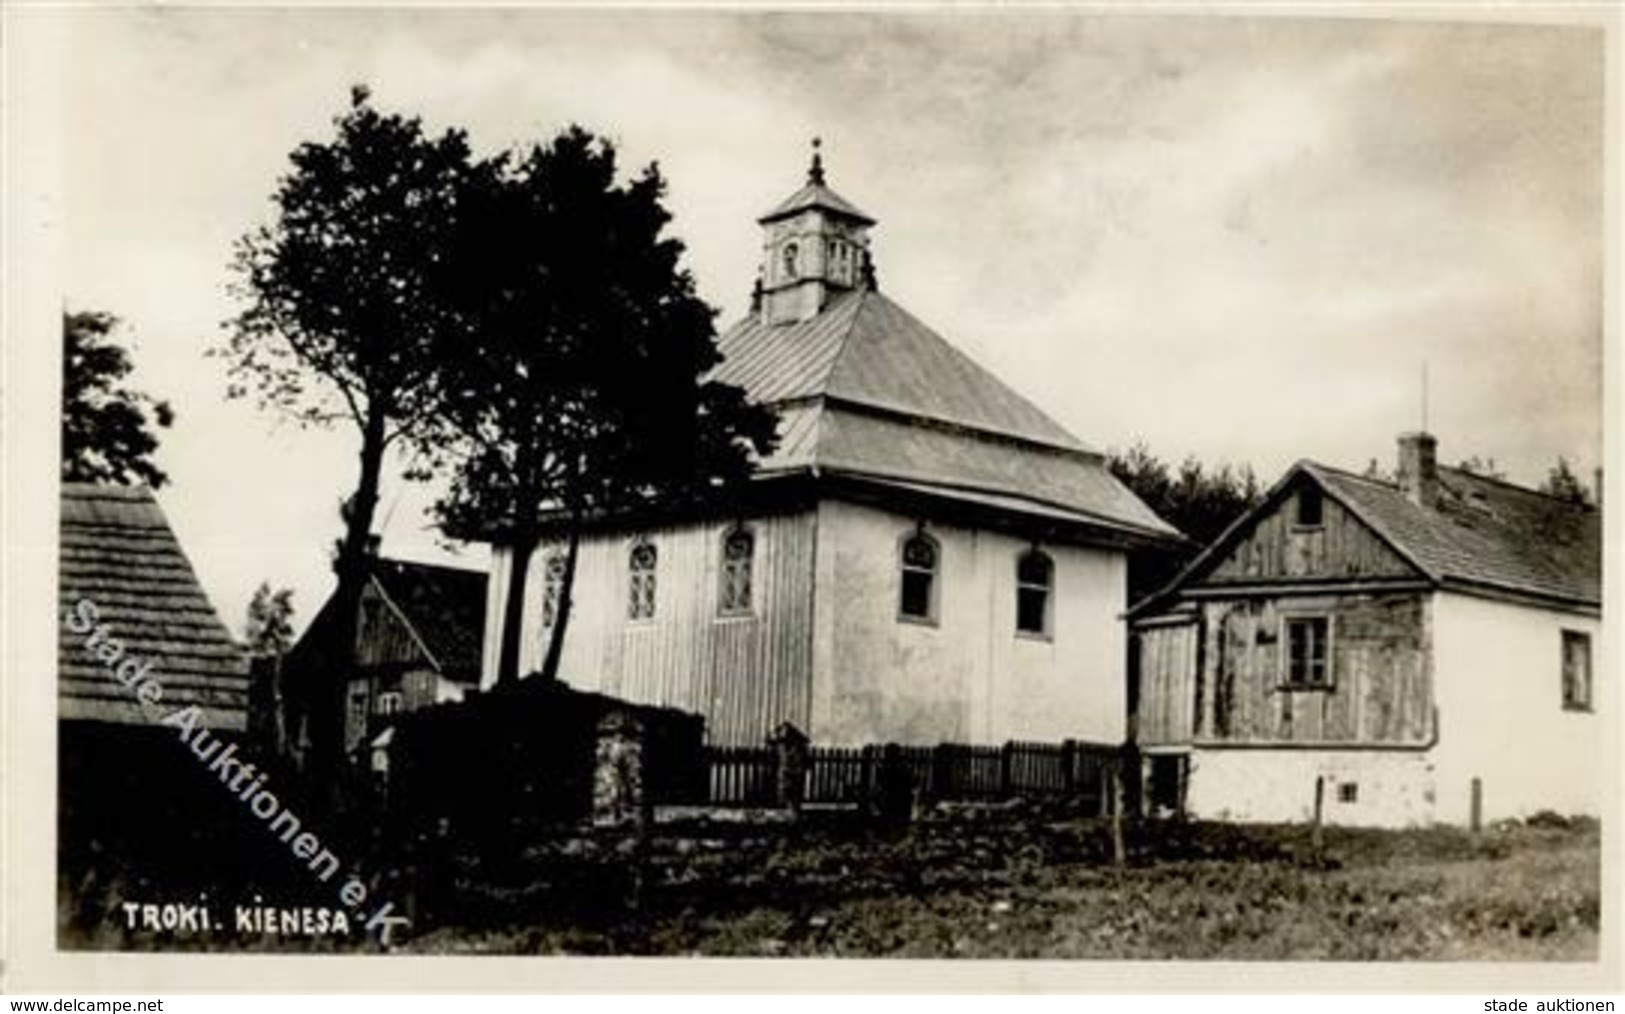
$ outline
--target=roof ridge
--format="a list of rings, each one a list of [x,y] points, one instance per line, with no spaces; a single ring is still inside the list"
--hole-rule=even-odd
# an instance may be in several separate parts
[[[1560,505],[1566,505],[1585,510],[1595,510],[1594,505],[1576,501],[1541,490],[1523,485],[1504,478],[1484,475],[1458,466],[1438,465],[1438,469],[1475,481],[1487,483],[1510,491],[1544,499]]]

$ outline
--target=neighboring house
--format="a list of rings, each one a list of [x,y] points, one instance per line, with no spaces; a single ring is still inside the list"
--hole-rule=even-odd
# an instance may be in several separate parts
[[[104,877],[123,864],[135,864],[143,876],[168,863],[205,871],[225,866],[239,840],[230,834],[245,826],[238,802],[223,791],[180,734],[184,728],[207,730],[211,739],[237,740],[246,726],[249,660],[245,648],[234,641],[205,594],[153,494],[148,488],[63,482],[60,496],[58,636],[58,864],[63,884],[85,889],[87,870]],[[72,901],[87,925],[96,926],[106,915],[94,907],[99,895],[88,890]],[[165,717],[185,715],[185,724],[164,724]]]
[[[1607,768],[1598,709],[1613,706],[1613,687],[1595,679],[1601,626],[1601,521],[1599,510],[1438,464],[1433,436],[1402,436],[1396,483],[1302,462],[1163,590],[1136,605],[1131,615],[1137,693],[1136,738],[1150,758],[1152,800],[1199,816],[1254,820],[1299,820],[1313,812],[1316,779],[1322,780],[1326,820],[1353,824],[1464,823],[1479,809],[1484,819],[1549,811],[1597,813]]]
[[[249,659],[244,648],[233,639],[210,603],[150,489],[64,481],[61,494],[59,590],[60,609],[58,690],[59,718],[61,722],[152,728],[160,716],[196,704],[202,727],[237,732],[246,725]],[[160,704],[144,710],[133,689],[116,680],[117,665],[134,661],[128,675],[144,661],[149,675],[163,688]],[[118,641],[121,656],[110,664],[86,647],[96,628],[105,626],[107,636],[98,642]]]
[[[369,551],[369,579],[362,593],[353,672],[346,689],[345,752],[355,760],[362,760],[362,748],[390,724],[391,715],[459,699],[478,686],[486,601],[486,576],[482,572],[379,557],[375,541]],[[334,643],[337,627],[335,600],[330,597],[285,658],[283,670],[306,687],[327,685],[321,674],[349,669],[347,654]],[[296,750],[308,747],[308,730],[293,731]],[[295,720],[289,731],[301,728]]]
[[[780,443],[736,501],[709,513],[640,515],[601,522],[582,539],[559,676],[575,688],[702,713],[714,743],[759,743],[786,720],[823,743],[915,743],[1082,739],[1120,743],[1125,732],[1127,554],[1181,537],[1110,474],[1105,459],[876,289],[869,251],[870,218],[827,187],[816,155],[806,185],[762,218],[764,259],[751,312],[722,335],[717,377],[780,413]],[[539,548],[529,570],[520,671],[539,669],[559,609],[564,553],[558,539]],[[495,677],[511,556],[494,546],[485,642],[485,680]]]

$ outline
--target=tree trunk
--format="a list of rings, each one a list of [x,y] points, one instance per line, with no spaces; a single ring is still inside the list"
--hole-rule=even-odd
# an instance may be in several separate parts
[[[549,681],[557,679],[565,631],[572,611],[573,585],[577,563],[581,528],[573,515],[568,522],[570,526],[563,574],[556,608],[553,628],[550,632],[548,648],[541,671],[542,678]]]
[[[315,688],[316,713],[310,721],[314,775],[336,789],[343,771],[348,707],[348,688],[357,668],[360,602],[368,574],[368,542],[378,499],[387,420],[382,411],[370,407],[362,435],[359,483],[350,507],[336,568],[334,652],[325,659],[327,670],[316,675],[326,684]]]
[[[518,681],[523,616],[530,563],[539,539],[533,534],[527,532],[515,536],[509,547],[511,556],[503,618],[497,679],[497,684],[510,684]]]

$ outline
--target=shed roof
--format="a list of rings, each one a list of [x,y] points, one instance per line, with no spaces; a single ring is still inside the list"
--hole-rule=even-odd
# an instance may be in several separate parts
[[[760,465],[764,473],[817,469],[930,485],[941,493],[1003,497],[1014,510],[1026,504],[1038,512],[1067,511],[1077,523],[1120,529],[1157,538],[1180,537],[1109,473],[1103,457],[886,296],[868,289],[836,294],[817,316],[795,324],[771,325],[754,313],[727,331],[718,344],[724,359],[713,379],[740,386],[752,401],[775,406],[780,414],[780,444]]]
[[[162,714],[187,705],[198,705],[208,728],[245,729],[250,664],[245,650],[231,636],[205,594],[152,492],[147,488],[63,482],[61,496],[59,594],[60,607],[58,693],[59,717],[154,725],[161,715],[143,710],[131,689],[117,682],[108,666],[85,649],[90,633],[72,630],[81,599],[95,603],[96,617],[124,647],[124,657],[150,663],[150,674],[163,689]]]

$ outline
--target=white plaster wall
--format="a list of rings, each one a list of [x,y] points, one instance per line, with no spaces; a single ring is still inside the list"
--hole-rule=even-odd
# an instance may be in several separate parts
[[[1000,534],[928,522],[925,530],[940,543],[937,624],[927,625],[899,620],[899,545],[916,527],[918,519],[865,506],[825,501],[818,510],[813,736],[823,742],[852,744],[891,741],[906,743],[1090,740],[1117,744],[1126,730],[1125,557],[1121,552],[1069,546],[1042,545],[1055,563],[1052,638],[1043,641],[1015,633],[1015,561],[1032,543]]]
[[[1324,777],[1323,822],[1337,825],[1399,827],[1424,825],[1433,822],[1436,774],[1430,753],[1418,751],[1327,750],[1321,749],[1231,749],[1195,749],[1191,755],[1186,801],[1187,813],[1196,818],[1256,822],[1304,822],[1313,818],[1316,777]],[[1350,782],[1357,786],[1355,802],[1339,802],[1338,785]]]
[[[1602,788],[1616,778],[1604,749],[1604,717],[1615,704],[1602,664],[1601,622],[1586,616],[1441,592],[1433,601],[1436,690],[1440,722],[1438,811],[1440,820],[1459,824],[1469,819],[1471,778],[1482,779],[1484,819],[1523,816],[1545,808],[1564,814],[1599,812]],[[1593,712],[1565,711],[1562,705],[1562,632],[1566,629],[1590,633],[1592,640]]]

